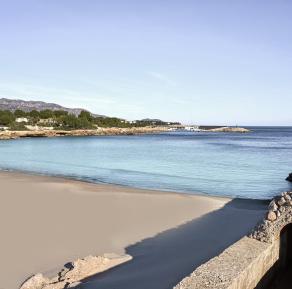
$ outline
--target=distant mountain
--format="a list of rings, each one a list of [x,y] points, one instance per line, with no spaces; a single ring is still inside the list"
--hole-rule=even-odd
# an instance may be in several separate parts
[[[64,107],[58,104],[53,103],[49,103],[41,101],[27,101],[18,99],[14,99],[0,98],[0,110],[5,110],[14,111],[18,109],[27,112],[34,110],[40,111],[48,109],[53,111],[60,110],[68,111],[70,114],[79,115],[82,110],[88,111],[88,110],[80,108],[70,108]],[[159,119],[154,119],[146,118],[141,120],[137,120],[136,122],[147,122],[156,125],[160,125],[169,124]],[[109,116],[95,114],[91,113],[94,117],[99,117],[106,118]],[[117,118],[118,119],[126,121],[125,120],[125,119]],[[177,123],[172,123],[175,124],[179,124]]]
[[[29,111],[35,110],[39,111],[48,109],[53,111],[58,110],[63,110],[75,115],[79,115],[80,112],[86,109],[78,108],[69,108],[53,103],[48,103],[40,101],[28,101],[16,99],[12,99],[2,98],[0,100],[0,110],[5,110],[14,111],[18,109],[22,110],[26,112],[31,112]]]

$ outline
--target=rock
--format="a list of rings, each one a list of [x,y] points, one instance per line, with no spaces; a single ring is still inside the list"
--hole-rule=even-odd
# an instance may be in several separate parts
[[[273,200],[269,205],[269,210],[273,211],[277,211],[278,207],[275,201]]]
[[[273,211],[269,211],[267,214],[267,220],[271,221],[272,222],[276,220],[277,218],[277,216],[275,212]]]
[[[57,275],[50,279],[44,278],[43,274],[37,274],[32,277],[25,282],[20,289],[52,289],[79,288],[82,280],[88,277],[107,270],[115,266],[117,266],[132,259],[130,255],[106,254],[102,256],[88,256],[82,259],[79,259],[73,262],[67,263],[64,268],[59,271]]]
[[[20,289],[41,289],[46,285],[49,283],[49,279],[45,278],[42,274],[36,274],[23,283]]]
[[[81,282],[77,281],[78,282],[74,282],[70,284],[69,284],[67,288],[74,288],[81,284]]]
[[[87,129],[71,130],[70,131],[64,130],[38,130],[30,131],[32,130],[22,131],[0,131],[0,140],[4,140],[29,137],[49,137],[72,136],[86,136],[109,135],[131,135],[146,134],[163,132],[168,131],[168,126],[158,126],[152,127],[142,127],[120,128],[103,128],[91,129],[85,130]]]
[[[208,129],[205,131],[214,132],[224,132],[241,133],[245,133],[250,132],[250,130],[245,128],[237,127],[220,127],[218,128]]]
[[[285,207],[283,206],[281,206],[279,210],[277,211],[281,213],[285,212]]]
[[[250,238],[256,239],[262,242],[271,243],[278,239],[280,235],[283,228],[287,225],[292,223],[292,196],[291,192],[283,192],[279,197],[275,197],[269,204],[269,209],[263,220],[257,224],[253,231],[249,235]]]
[[[292,173],[290,173],[286,179],[287,181],[292,182]]]
[[[286,201],[284,197],[281,197],[279,201],[278,199],[278,205],[281,206],[285,204],[286,202]]]

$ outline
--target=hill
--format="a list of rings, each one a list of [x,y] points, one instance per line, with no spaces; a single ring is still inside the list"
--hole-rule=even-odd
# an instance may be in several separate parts
[[[59,129],[89,129],[96,126],[101,127],[122,127],[120,128],[131,127],[162,126],[174,124],[178,124],[180,123],[166,122],[156,119],[149,119],[149,118],[142,120],[130,121],[120,118],[94,114],[82,108],[69,108],[53,103],[49,103],[41,101],[28,101],[17,99],[0,98],[0,125],[8,127],[12,130],[24,130],[26,125],[35,125],[50,126]],[[23,120],[26,124],[19,124],[18,118],[26,118]]]
[[[0,100],[0,110],[5,110],[14,111],[18,109],[23,110],[21,111],[29,112],[33,110],[41,111],[44,110],[50,110],[54,111],[61,110],[66,111],[71,114],[78,115],[79,115],[82,110],[85,110],[81,108],[69,108],[53,103],[49,103],[41,101],[28,101],[16,99],[12,99],[2,98]]]

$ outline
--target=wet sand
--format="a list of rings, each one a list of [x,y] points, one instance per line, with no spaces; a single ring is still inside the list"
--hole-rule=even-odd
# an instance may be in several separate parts
[[[217,254],[249,231],[262,216],[265,205],[262,201],[251,201],[154,191],[109,185],[92,184],[71,180],[51,177],[35,176],[20,173],[0,172],[0,225],[1,229],[0,264],[0,289],[15,289],[28,277],[37,272],[42,272],[52,276],[64,263],[89,255],[101,255],[105,253],[130,254],[134,260],[85,280],[81,288],[98,288],[137,289],[148,288],[157,289],[170,288],[201,264]]]

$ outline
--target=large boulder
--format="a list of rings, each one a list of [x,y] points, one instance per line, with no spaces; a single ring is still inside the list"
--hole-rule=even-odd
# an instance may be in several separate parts
[[[287,181],[292,182],[292,173],[290,173],[288,177],[286,179]]]
[[[65,267],[61,269],[55,277],[48,279],[41,274],[40,273],[33,276],[23,283],[20,289],[58,289],[73,288],[78,287],[84,279],[88,277],[102,272],[119,265],[132,259],[132,256],[125,254],[126,255],[110,254],[105,254],[102,256],[88,256],[82,259],[79,259],[73,262],[68,263]]]
[[[41,289],[49,283],[49,279],[45,278],[42,274],[39,273],[31,277],[25,281],[22,285],[20,289]]]

